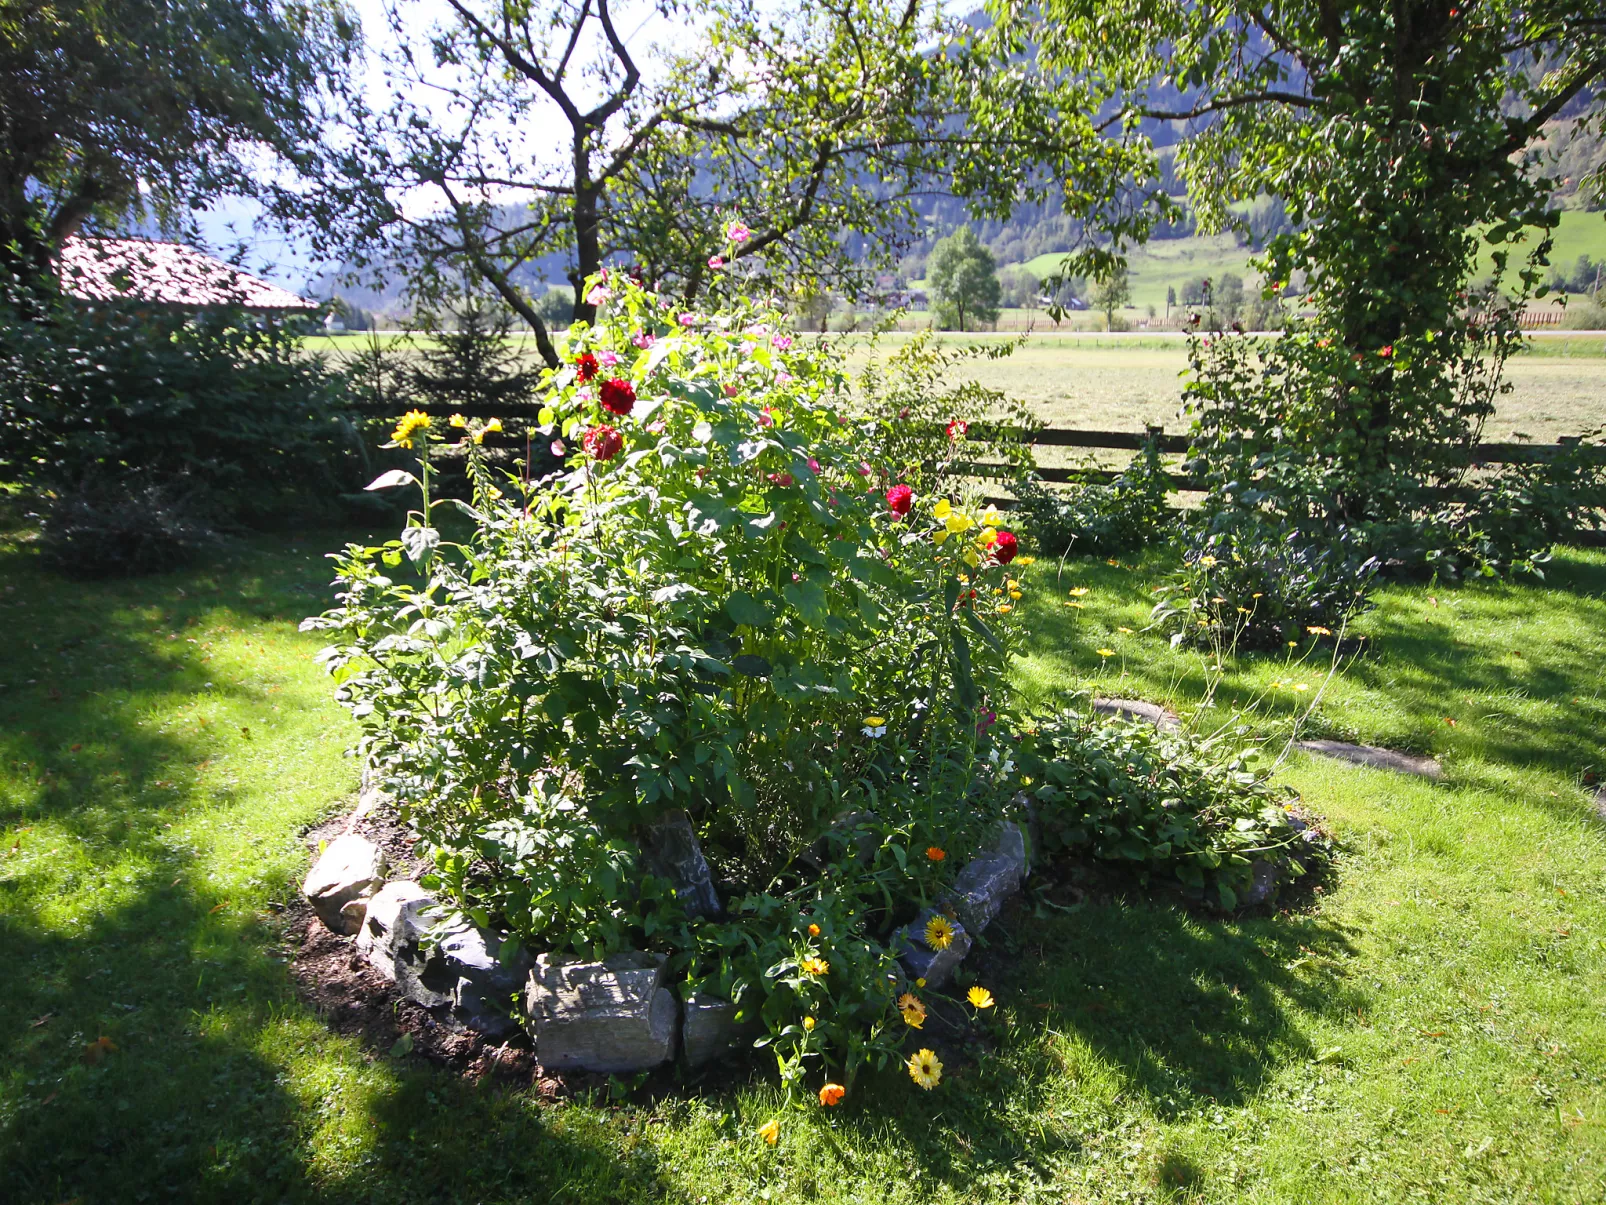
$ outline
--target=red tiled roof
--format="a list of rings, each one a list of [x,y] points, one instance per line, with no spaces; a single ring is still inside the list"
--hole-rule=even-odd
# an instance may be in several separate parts
[[[66,240],[58,263],[63,289],[69,296],[92,301],[129,299],[161,304],[196,307],[231,303],[251,309],[288,310],[317,308],[316,304],[184,244],[138,239],[90,238],[73,237]]]

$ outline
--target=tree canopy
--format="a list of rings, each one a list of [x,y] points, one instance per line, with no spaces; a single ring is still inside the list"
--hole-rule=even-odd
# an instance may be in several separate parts
[[[974,30],[921,0],[893,8],[870,0],[807,0],[782,10],[745,0],[690,0],[627,10],[613,0],[450,0],[451,20],[416,34],[413,5],[399,0],[388,10],[397,45],[386,53],[393,103],[357,113],[343,186],[323,193],[311,217],[325,249],[361,249],[368,263],[387,257],[406,263],[416,293],[467,272],[487,282],[529,324],[549,362],[555,354],[530,291],[558,272],[574,287],[576,320],[594,317],[583,284],[607,264],[632,266],[642,278],[693,299],[718,271],[749,274],[752,285],[855,295],[916,230],[909,198],[935,189],[966,197],[974,212],[1006,216],[1020,199],[1044,196],[1066,178],[1079,182],[1072,213],[1130,234],[1148,218],[1123,206],[1124,179],[1145,172],[1152,156],[1132,140],[1101,138],[1085,114],[1086,90],[1060,83],[1049,89],[1031,64],[1001,60]],[[685,34],[673,45],[643,45],[628,33],[654,12]]]
[[[966,330],[970,321],[991,322],[998,318],[1002,290],[993,253],[980,243],[968,224],[937,242],[928,260],[928,281],[939,304],[953,309],[957,329]]]
[[[253,192],[272,157],[304,167],[314,151],[331,101],[343,90],[357,27],[339,0],[7,0],[0,8],[0,264],[28,278],[44,273],[62,241],[93,220],[116,224],[136,214],[182,224],[191,211],[220,194]]]

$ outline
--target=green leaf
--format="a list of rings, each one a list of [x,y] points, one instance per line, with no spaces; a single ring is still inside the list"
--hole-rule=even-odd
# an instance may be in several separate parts
[[[762,628],[768,626],[773,620],[773,616],[769,610],[752,595],[744,591],[736,591],[725,601],[724,610],[735,623],[753,628]]]

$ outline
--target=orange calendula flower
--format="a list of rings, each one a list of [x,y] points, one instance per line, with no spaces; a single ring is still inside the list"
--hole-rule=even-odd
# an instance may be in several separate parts
[[[811,936],[818,936],[821,932],[820,928],[817,924],[811,923],[808,927],[808,931]]]
[[[829,970],[829,964],[823,959],[816,957],[808,957],[802,960],[801,968],[805,973],[815,976],[825,976]]]
[[[827,1083],[819,1090],[819,1099],[822,1106],[833,1107],[839,1104],[847,1092],[844,1086],[836,1083]]]
[[[928,860],[935,862],[943,861],[947,856],[944,850],[934,845],[927,848],[926,853]]]
[[[771,1119],[757,1130],[757,1135],[765,1141],[768,1145],[773,1146],[777,1144],[779,1133],[779,1124],[778,1119]]]
[[[925,1090],[931,1090],[939,1084],[942,1076],[942,1064],[933,1050],[923,1048],[909,1058],[907,1067],[913,1081]]]

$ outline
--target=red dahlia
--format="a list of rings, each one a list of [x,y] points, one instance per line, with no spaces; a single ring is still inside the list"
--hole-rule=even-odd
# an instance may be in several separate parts
[[[998,530],[996,540],[992,548],[992,554],[995,561],[1000,564],[1006,564],[1014,559],[1018,551],[1018,540],[1014,534],[1006,530]]]
[[[898,484],[887,490],[885,496],[887,503],[893,514],[899,517],[906,516],[912,508],[913,493],[912,488],[906,484]]]
[[[956,418],[947,425],[946,432],[950,441],[955,442],[964,439],[968,432],[968,422]]]
[[[603,408],[617,415],[624,416],[630,413],[636,398],[635,392],[630,382],[619,378],[614,378],[604,382],[600,388],[600,397]]]
[[[575,366],[578,380],[582,383],[590,382],[599,374],[600,368],[598,360],[594,354],[588,352],[582,354],[575,359]]]
[[[610,460],[622,450],[623,438],[618,430],[606,424],[599,424],[589,429],[584,436],[582,442],[585,451],[596,461],[603,462]]]

